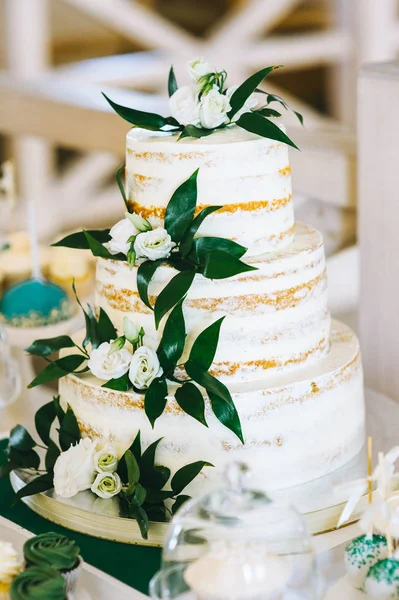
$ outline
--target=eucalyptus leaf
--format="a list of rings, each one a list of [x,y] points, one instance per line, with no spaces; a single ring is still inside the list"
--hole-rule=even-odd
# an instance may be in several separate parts
[[[299,149],[291,139],[281,130],[279,126],[272,121],[262,116],[256,112],[248,112],[241,115],[235,124],[250,132],[269,139],[279,141],[288,145],[296,149]]]
[[[123,163],[124,164],[120,165],[116,171],[115,175],[116,181],[125,204],[126,208],[129,208],[128,205],[125,188],[124,184],[122,180],[122,173],[124,173],[125,169],[125,164]]]
[[[186,465],[177,471],[173,477],[171,481],[171,487],[175,494],[180,494],[197,476],[205,466],[213,467],[214,465],[210,463],[203,461],[196,461],[196,462]]]
[[[173,64],[170,68],[168,79],[168,94],[170,98],[177,90],[178,86],[176,78],[174,71]]]
[[[216,251],[222,251],[230,254],[240,259],[246,252],[247,248],[231,240],[217,237],[200,237],[193,240],[191,253],[188,255],[188,259],[199,265],[203,265],[205,261],[207,254],[208,253]]]
[[[55,246],[89,250],[90,248],[89,244],[84,232],[80,231],[69,235],[57,242],[52,244],[52,246]],[[110,232],[109,228],[104,230],[87,230],[86,233],[87,233],[98,242],[102,244],[108,242],[110,239]]]
[[[108,342],[117,338],[118,336],[116,329],[104,309],[100,308],[98,324],[98,328],[99,340],[100,343],[104,342]]]
[[[147,307],[153,310],[148,297],[148,287],[151,280],[154,274],[157,269],[164,261],[164,259],[160,259],[153,261],[149,260],[144,262],[138,267],[137,272],[137,288],[141,299]]]
[[[182,494],[177,497],[174,503],[171,508],[172,514],[175,515],[182,505],[191,499],[191,496],[185,495]]]
[[[165,379],[161,377],[153,380],[145,394],[144,405],[145,412],[150,422],[153,428],[157,419],[163,412],[166,406],[168,390]]]
[[[131,384],[128,373],[126,373],[120,377],[111,379],[104,383],[101,387],[109,389],[114,390],[125,392],[129,390],[132,384]]]
[[[126,261],[126,256],[121,253],[114,255],[110,253],[110,252],[101,242],[97,241],[94,237],[90,235],[88,231],[84,231],[84,234],[87,240],[88,245],[93,255],[93,256],[113,260],[119,260]]]
[[[196,125],[189,124],[184,127],[177,141],[188,137],[199,138],[208,136],[212,134],[216,129],[210,129],[194,126]]]
[[[183,271],[174,276],[161,292],[157,298],[154,309],[155,324],[157,329],[163,316],[180,301],[182,300],[188,291],[195,277],[195,269],[191,271]]]
[[[131,108],[125,107],[114,102],[103,93],[102,93],[104,97],[116,113],[125,120],[134,125],[141,128],[154,131],[159,131],[167,125],[172,125],[179,129],[180,125],[173,117],[164,117],[155,113],[151,113],[138,110]]]
[[[11,430],[9,438],[9,443],[10,447],[14,448],[20,451],[28,451],[33,449],[37,445],[27,430],[21,425],[17,425]]]
[[[257,270],[257,268],[243,262],[233,255],[228,252],[218,250],[213,251],[209,251],[205,253],[204,264],[201,271],[204,277],[211,279],[224,279],[245,272]]]
[[[184,350],[186,334],[185,323],[182,308],[182,299],[175,307],[169,315],[164,328],[160,344],[158,350],[158,356],[163,370],[166,375],[170,372],[173,372]]]
[[[63,452],[67,450],[73,445],[77,444],[81,440],[81,435],[78,423],[75,415],[72,409],[69,406],[61,423],[59,431],[59,440],[60,446]]]
[[[175,243],[179,243],[189,228],[193,219],[196,207],[197,199],[197,179],[199,168],[194,173],[175,190],[167,206],[165,214],[164,226]]]
[[[225,317],[221,317],[200,333],[194,342],[189,355],[189,360],[195,362],[207,371],[210,367],[214,359],[219,340],[220,329]]]
[[[30,388],[59,379],[75,371],[86,359],[84,355],[72,354],[52,362],[41,371],[27,387]]]
[[[198,421],[202,424],[208,427],[205,417],[205,403],[201,392],[196,385],[190,382],[185,382],[182,386],[177,389],[175,393],[175,400],[184,412]]]
[[[43,443],[47,446],[51,443],[50,434],[51,427],[56,418],[56,408],[53,401],[50,401],[37,410],[35,417],[35,424],[36,430],[39,436]]]
[[[181,255],[185,258],[189,253],[192,246],[194,237],[205,218],[213,212],[219,210],[223,206],[208,206],[201,210],[199,214],[194,218],[190,227],[182,239],[179,247]]]
[[[29,354],[42,357],[47,356],[64,348],[68,348],[75,347],[75,343],[73,341],[69,336],[65,335],[61,335],[53,338],[44,339],[40,339],[33,342],[26,350]]]
[[[15,495],[13,506],[21,499],[25,497],[34,495],[48,490],[53,488],[53,477],[47,473],[37,477],[30,482],[19,490]]]
[[[230,103],[231,109],[228,114],[229,119],[232,119],[236,114],[244,105],[248,98],[252,95],[263,80],[273,71],[279,67],[271,66],[263,69],[254,74],[247,79],[235,90],[230,99]]]

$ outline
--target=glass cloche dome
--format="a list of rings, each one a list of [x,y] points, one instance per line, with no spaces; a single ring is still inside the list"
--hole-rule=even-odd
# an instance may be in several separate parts
[[[198,499],[192,500],[183,505],[172,521],[164,546],[161,569],[151,582],[150,589],[152,600],[314,600],[318,598],[318,579],[311,537],[302,518],[294,508],[275,502],[262,492],[251,490],[247,483],[250,479],[247,466],[235,463],[229,466],[226,473],[227,485]]]

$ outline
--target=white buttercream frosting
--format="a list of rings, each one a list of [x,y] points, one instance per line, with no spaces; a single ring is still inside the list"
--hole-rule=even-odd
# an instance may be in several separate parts
[[[210,205],[223,205],[222,209],[207,217],[199,231],[201,235],[231,238],[248,248],[248,256],[257,255],[286,245],[292,240],[294,223],[289,160],[287,145],[275,141],[259,137],[235,126],[231,126],[200,139],[187,138],[177,143],[177,136],[160,132],[150,132],[134,128],[127,134],[126,149],[126,169],[128,198],[135,211],[146,217],[151,215],[161,221],[165,208],[175,190],[199,167],[197,206],[201,208]]]

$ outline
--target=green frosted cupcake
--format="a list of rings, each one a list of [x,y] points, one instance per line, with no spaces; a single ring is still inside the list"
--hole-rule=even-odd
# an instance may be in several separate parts
[[[62,574],[66,581],[66,588],[68,593],[74,593],[77,581],[80,571],[82,560],[80,556],[80,550],[74,541],[69,539],[65,536],[51,532],[30,538],[24,545],[23,551],[27,567],[36,566],[50,567],[56,570]]]
[[[64,577],[57,571],[49,567],[39,566],[33,566],[18,575],[13,581],[9,590],[10,600],[67,600],[66,583]]]

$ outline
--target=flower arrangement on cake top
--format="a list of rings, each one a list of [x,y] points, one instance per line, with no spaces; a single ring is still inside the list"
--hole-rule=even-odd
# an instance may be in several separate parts
[[[257,135],[282,142],[296,148],[295,144],[272,119],[281,116],[280,112],[269,106],[273,103],[277,103],[285,109],[289,109],[287,103],[279,96],[265,92],[258,87],[269,74],[281,67],[272,65],[259,71],[244,81],[241,85],[226,87],[227,74],[225,70],[217,71],[203,58],[197,58],[187,64],[192,80],[191,84],[178,87],[173,67],[170,69],[168,82],[169,104],[171,116],[167,117],[122,106],[114,102],[104,94],[103,95],[115,111],[123,118],[135,126],[154,131],[167,131],[180,134],[178,140],[188,137],[199,138],[210,135],[215,131],[229,126],[235,125]],[[301,113],[293,111],[302,124],[303,120]],[[260,95],[265,101],[259,103],[254,94]]]

